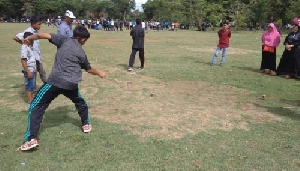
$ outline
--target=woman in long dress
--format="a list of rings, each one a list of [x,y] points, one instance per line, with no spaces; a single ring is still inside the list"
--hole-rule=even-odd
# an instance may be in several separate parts
[[[280,43],[280,39],[281,37],[276,27],[273,23],[270,23],[268,26],[268,30],[263,33],[262,38],[262,58],[260,70],[262,73],[266,73],[272,75],[270,76],[275,76],[276,74],[276,48]]]
[[[293,78],[297,76],[297,73],[300,68],[299,66],[300,62],[300,56],[295,56],[295,49],[297,52],[297,49],[291,46],[300,41],[300,32],[298,18],[295,18],[292,23],[293,31],[287,35],[283,44],[285,45],[285,49],[280,60],[280,62],[277,68],[277,75],[280,75],[285,74],[285,78],[290,79],[288,78]]]

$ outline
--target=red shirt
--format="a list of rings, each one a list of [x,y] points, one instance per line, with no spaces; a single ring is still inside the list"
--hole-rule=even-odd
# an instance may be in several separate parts
[[[219,41],[218,47],[221,48],[228,48],[229,46],[229,40],[231,36],[231,31],[229,29],[225,30],[226,29],[221,29],[218,31]]]

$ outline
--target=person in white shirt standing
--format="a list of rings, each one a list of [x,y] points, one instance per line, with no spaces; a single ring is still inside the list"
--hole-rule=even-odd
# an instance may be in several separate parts
[[[17,34],[13,39],[14,40],[19,43],[22,44],[23,44],[22,42],[24,38],[24,36],[23,38],[25,32],[30,32],[34,34],[39,32],[37,31],[41,29],[40,28],[42,24],[42,20],[41,18],[37,16],[33,16],[30,20],[31,24],[31,27],[30,27],[23,32]],[[36,59],[36,66],[37,72],[39,72],[40,77],[44,84],[46,81],[46,73],[44,69],[42,64],[42,60],[40,52],[40,47],[39,40],[35,40],[33,46],[33,52]]]
[[[145,21],[143,19],[142,23],[142,27],[145,31]]]
[[[24,75],[25,88],[27,95],[28,99],[28,103],[29,105],[32,101],[34,96],[33,93],[36,87],[36,61],[35,57],[33,53],[33,41],[23,41],[23,43],[21,47],[21,56],[22,72]],[[25,32],[23,37],[24,39],[31,35],[33,35],[33,33],[29,32]]]

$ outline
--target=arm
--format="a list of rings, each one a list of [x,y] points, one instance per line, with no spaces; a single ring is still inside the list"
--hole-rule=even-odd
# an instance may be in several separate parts
[[[101,72],[96,69],[92,67],[88,70],[86,70],[87,72],[93,75],[97,75],[102,78],[105,78],[106,77],[105,73]]]
[[[80,64],[82,69],[84,69],[89,73],[93,75],[97,75],[102,78],[105,78],[106,77],[105,73],[103,73],[92,67],[91,67],[89,62],[85,54],[83,55],[85,56],[83,62]]]
[[[31,72],[29,70],[27,66],[27,59],[26,58],[22,58],[21,61],[22,67],[23,65],[24,70],[27,74],[28,78],[32,78],[33,77]]]
[[[34,34],[26,38],[25,41],[32,40],[42,39],[46,39],[51,40],[51,35],[48,33],[38,33]]]
[[[229,31],[228,36],[230,39],[231,37],[231,32],[232,31],[228,30]]]
[[[16,36],[14,36],[13,39],[13,41],[14,39],[17,43],[22,44],[22,41]]]

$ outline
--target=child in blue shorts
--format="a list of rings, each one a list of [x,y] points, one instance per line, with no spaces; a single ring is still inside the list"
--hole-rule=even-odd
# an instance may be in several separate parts
[[[22,72],[24,75],[25,90],[27,94],[28,99],[28,103],[32,103],[31,102],[33,99],[33,93],[35,89],[36,81],[36,59],[33,52],[33,41],[23,41],[21,49],[21,56]],[[33,35],[33,33],[29,32],[25,32],[24,35],[24,39],[31,35]]]

